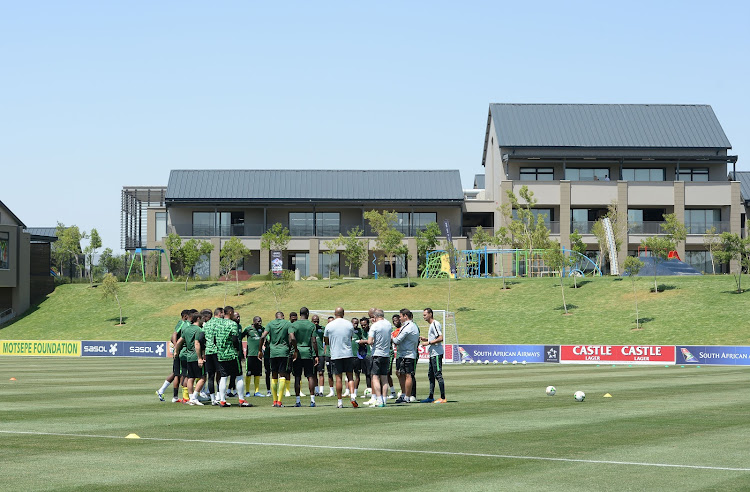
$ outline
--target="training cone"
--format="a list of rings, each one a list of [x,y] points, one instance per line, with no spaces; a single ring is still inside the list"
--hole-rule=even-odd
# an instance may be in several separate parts
[[[12,381],[16,381],[16,378],[14,377],[12,377],[8,380]]]
[[[602,396],[605,398],[612,398],[612,395],[608,393],[607,392],[606,394]]]
[[[139,438],[141,437],[136,434],[133,433],[129,434],[124,438],[129,439],[141,439]]]

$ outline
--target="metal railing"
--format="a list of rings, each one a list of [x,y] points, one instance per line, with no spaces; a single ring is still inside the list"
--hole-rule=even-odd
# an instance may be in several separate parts
[[[15,313],[12,308],[9,308],[2,311],[0,311],[0,325],[4,324],[5,322],[9,321],[15,317]]]

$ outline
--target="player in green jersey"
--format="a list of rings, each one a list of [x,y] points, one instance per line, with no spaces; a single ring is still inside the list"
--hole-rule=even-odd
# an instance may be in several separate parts
[[[316,314],[311,317],[312,322],[315,326],[315,333],[318,351],[317,350],[318,362],[313,369],[317,376],[317,385],[315,388],[315,396],[324,396],[325,351],[323,338],[324,328],[320,324],[320,320],[319,315]]]
[[[200,313],[196,312],[190,315],[190,324],[182,327],[180,337],[175,345],[175,350],[179,350],[185,354],[185,358],[187,362],[187,386],[189,394],[189,399],[188,403],[191,405],[203,405],[198,399],[198,395],[205,381],[205,374],[203,368],[203,357],[201,343],[201,339],[203,335],[201,328],[203,317]],[[195,382],[197,378],[197,385]]]
[[[252,324],[243,330],[243,336],[247,336],[247,376],[245,381],[246,393],[246,397],[251,395],[250,391],[252,378],[254,385],[254,392],[251,396],[261,397],[265,395],[260,392],[260,381],[262,374],[263,362],[257,358],[257,354],[261,351],[260,343],[264,328],[262,324],[262,320],[260,316],[254,316]]]
[[[224,309],[219,307],[214,310],[213,315],[209,320],[204,322],[203,328],[206,340],[205,357],[205,369],[207,377],[209,394],[211,399],[211,404],[215,406],[219,405],[219,394],[218,390],[220,378],[219,365],[217,353],[216,333],[217,325],[223,318]]]
[[[310,407],[315,407],[315,379],[316,375],[314,367],[319,361],[317,354],[318,348],[317,346],[316,327],[312,322],[308,320],[309,314],[308,308],[302,306],[299,313],[299,319],[292,324],[291,332],[296,340],[297,346],[293,364],[293,373],[295,378],[294,385],[296,400],[295,407],[301,407],[301,377],[303,372],[308,381],[308,386],[311,396],[311,400]]]
[[[241,364],[239,356],[239,352],[242,348],[239,340],[240,331],[235,320],[234,312],[234,308],[227,305],[224,309],[224,319],[217,326],[216,334],[217,352],[219,363],[219,369],[221,376],[219,387],[220,399],[220,407],[227,407],[231,405],[226,400],[227,382],[230,376],[235,376],[239,399],[239,407],[251,407],[252,405],[244,400],[244,381],[242,377]]]
[[[181,399],[178,397],[179,387],[181,379],[181,371],[180,360],[176,352],[173,352],[173,365],[171,373],[160,388],[156,390],[156,394],[160,401],[165,401],[163,395],[169,385],[173,383],[173,403],[180,402]],[[176,325],[170,340],[173,348],[179,336],[178,333],[186,321],[189,314],[189,310],[183,310],[181,314],[181,318]]]
[[[293,333],[289,333],[291,327],[291,323],[284,319],[284,313],[280,311],[275,314],[275,319],[268,323],[265,328],[261,338],[261,346],[268,340],[270,347],[271,385],[271,389],[274,399],[273,407],[283,407],[282,398],[284,394],[285,383],[289,375],[289,358],[290,350],[296,349],[296,340]],[[258,358],[262,359],[263,355],[259,349]]]

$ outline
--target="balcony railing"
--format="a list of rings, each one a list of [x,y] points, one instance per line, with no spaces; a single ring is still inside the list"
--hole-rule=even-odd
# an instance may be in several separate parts
[[[723,232],[730,232],[730,221],[723,221],[719,222],[712,222],[708,223],[704,222],[696,223],[686,223],[687,234],[691,234],[702,235],[706,234],[706,230],[712,227],[716,227],[716,233],[719,234]],[[641,222],[628,222],[628,230],[629,234],[663,234],[665,230],[660,226],[665,222],[659,221],[643,221]]]
[[[698,223],[687,223],[686,226],[688,234],[698,234],[702,235],[706,234],[707,229],[710,229],[711,227],[715,227],[717,235],[718,234],[731,231],[731,226],[729,221],[722,221],[718,222],[714,222],[706,223],[702,222]]]
[[[571,230],[570,228],[571,233],[577,230],[579,234],[591,234],[594,224],[596,224],[596,221],[572,221],[571,224]]]
[[[656,234],[663,234],[664,232],[661,226],[664,222],[662,221],[640,221],[636,222],[628,222],[628,234],[647,234],[651,235]]]

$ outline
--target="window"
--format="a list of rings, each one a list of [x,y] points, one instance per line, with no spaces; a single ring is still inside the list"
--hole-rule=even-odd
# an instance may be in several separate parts
[[[623,180],[628,181],[665,181],[665,168],[624,168],[622,171]]]
[[[520,170],[520,181],[554,181],[554,172],[553,168],[532,168],[528,167],[526,168],[522,167]]]
[[[667,211],[664,209],[628,209],[628,229],[630,233],[641,234],[658,234],[663,233],[660,223],[663,223],[663,216]]]
[[[314,236],[314,214],[311,212],[289,212],[289,228],[291,236]]]
[[[411,234],[414,235],[419,231],[425,230],[428,224],[433,222],[437,222],[437,214],[428,212],[414,212],[412,220],[412,230]]]
[[[685,224],[687,228],[687,233],[692,234],[705,234],[707,229],[712,227],[716,227],[717,232],[721,232],[721,209],[685,209]]]
[[[193,212],[193,227],[192,236],[227,236],[244,235],[244,212]]]
[[[565,173],[565,179],[572,181],[596,181],[594,180],[604,181],[609,178],[610,170],[607,168],[566,168]]]
[[[600,218],[606,215],[607,211],[606,209],[571,209],[571,232],[577,230],[579,234],[584,234],[591,233],[591,230],[595,222]]]
[[[316,236],[338,236],[340,232],[340,213],[336,212],[318,212],[316,215]]]
[[[154,240],[159,241],[167,236],[167,212],[155,212],[155,236]]]
[[[303,277],[309,276],[309,253],[295,253],[293,254],[289,254],[288,258],[290,267],[289,266],[290,271],[300,271],[300,275]]]
[[[0,270],[9,270],[9,232],[0,232]]]
[[[202,255],[199,260],[196,264],[193,270],[195,276],[199,277],[204,279],[210,276],[210,257],[207,255]]]
[[[193,225],[192,236],[209,236],[213,235],[215,220],[215,212],[193,212]]]
[[[680,168],[677,178],[678,181],[696,181],[705,182],[709,181],[709,175],[708,168]]]
[[[330,274],[335,275],[339,275],[340,268],[339,264],[340,260],[340,256],[339,253],[319,253],[319,266],[320,272],[324,277],[328,277]]]
[[[410,213],[406,212],[397,212],[397,220],[395,226],[396,230],[407,236],[409,235],[410,225]]]
[[[553,216],[553,209],[533,208],[531,211],[536,221],[539,215],[544,215],[544,222],[548,228]],[[513,208],[512,213],[513,219],[517,219],[517,210]]]
[[[701,273],[713,273],[715,268],[717,272],[721,273],[722,269],[721,265],[715,261],[712,267],[711,257],[708,251],[685,251],[685,262],[692,266]]]

